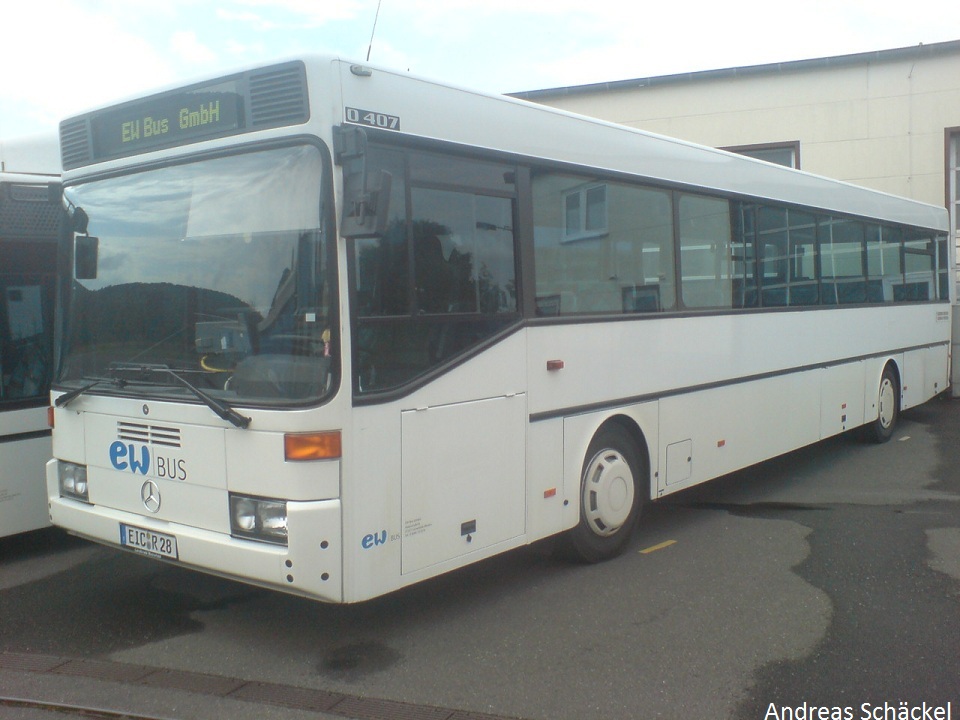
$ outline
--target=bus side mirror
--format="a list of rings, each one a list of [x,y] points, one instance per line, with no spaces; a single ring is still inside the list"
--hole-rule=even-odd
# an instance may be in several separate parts
[[[88,230],[89,218],[87,214],[82,207],[74,207],[71,212],[71,221],[74,232],[86,235]]]
[[[385,170],[381,170],[374,186],[369,191],[365,187],[365,177],[360,177],[359,188],[345,197],[344,216],[341,225],[341,235],[346,238],[357,238],[378,236],[383,234],[386,228],[389,212],[390,197],[392,184],[392,175]]]
[[[75,269],[75,277],[79,280],[96,279],[97,274],[99,237],[84,235],[79,235],[75,237],[75,255],[74,259]]]

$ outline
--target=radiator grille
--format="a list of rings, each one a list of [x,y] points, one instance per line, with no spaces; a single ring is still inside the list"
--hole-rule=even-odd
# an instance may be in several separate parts
[[[121,441],[136,442],[158,446],[174,447],[179,448],[181,444],[180,429],[173,427],[127,422],[118,422],[118,436]]]

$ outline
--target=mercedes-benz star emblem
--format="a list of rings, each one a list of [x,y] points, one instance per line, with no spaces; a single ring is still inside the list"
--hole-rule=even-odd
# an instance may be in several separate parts
[[[152,513],[157,513],[161,505],[161,500],[159,488],[155,482],[149,480],[144,482],[141,488],[141,497],[144,507]]]

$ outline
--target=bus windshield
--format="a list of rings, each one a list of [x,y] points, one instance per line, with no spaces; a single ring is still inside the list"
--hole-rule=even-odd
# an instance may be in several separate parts
[[[83,209],[87,226],[75,238],[74,274],[64,315],[64,343],[57,380],[67,388],[97,382],[97,391],[186,397],[183,380],[226,403],[263,404],[301,404],[319,401],[334,389],[337,366],[334,268],[323,224],[323,161],[319,149],[307,144],[205,159],[97,180],[64,189],[68,209]]]

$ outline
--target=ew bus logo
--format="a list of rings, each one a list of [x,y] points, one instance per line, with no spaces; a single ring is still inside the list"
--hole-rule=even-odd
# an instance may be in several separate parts
[[[141,457],[137,458],[137,447],[132,444],[125,444],[119,440],[112,443],[109,450],[111,465],[118,470],[129,470],[134,473],[147,474],[150,468],[151,460],[149,448],[142,444],[139,448]]]
[[[112,443],[109,450],[110,460],[113,467],[118,470],[128,470],[135,474],[148,475],[153,465],[153,473],[156,477],[173,480],[184,481],[188,479],[186,460],[174,457],[166,457],[160,454],[152,455],[149,446],[123,442],[119,440]]]
[[[378,533],[372,533],[364,536],[361,541],[361,545],[364,549],[368,549],[385,544],[387,541],[387,534],[386,530],[382,530]]]
[[[187,460],[179,456],[182,449],[180,431],[177,427],[154,425],[147,425],[121,420],[118,424],[118,439],[109,446],[110,462],[114,469],[171,480],[184,481],[188,480]]]

